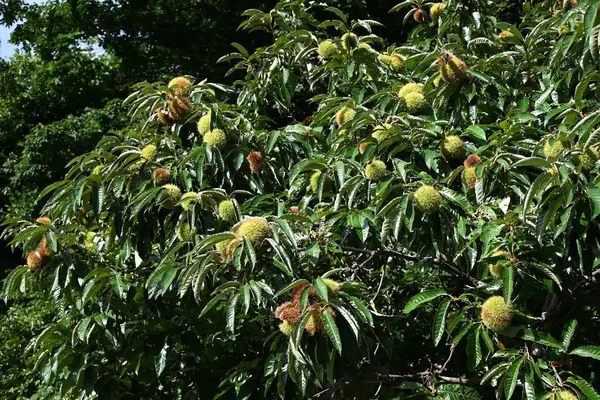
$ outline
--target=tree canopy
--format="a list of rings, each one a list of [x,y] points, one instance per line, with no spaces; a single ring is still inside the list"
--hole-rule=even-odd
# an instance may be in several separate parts
[[[25,265],[12,270],[2,290],[6,300],[35,285],[52,295],[57,306],[56,322],[48,324],[29,346],[39,372],[67,398],[263,398],[286,397],[468,399],[598,399],[600,360],[598,299],[600,212],[598,73],[600,25],[598,0],[527,2],[517,9],[480,1],[436,3],[408,0],[389,8],[411,28],[400,43],[379,35],[380,23],[373,19],[351,19],[345,12],[324,2],[281,0],[270,11],[246,10],[239,37],[257,31],[270,37],[270,43],[251,52],[237,39],[219,61],[235,79],[230,85],[179,73],[172,79],[138,83],[124,102],[131,122],[123,129],[105,132],[93,150],[70,160],[67,175],[39,194],[45,204],[35,220],[7,218],[5,236],[26,254]]]

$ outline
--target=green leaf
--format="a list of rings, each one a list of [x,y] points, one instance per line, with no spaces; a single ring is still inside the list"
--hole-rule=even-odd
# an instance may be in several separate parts
[[[323,323],[328,336],[333,343],[339,354],[341,355],[342,351],[342,343],[337,326],[332,315],[330,310],[325,309],[322,314]]]
[[[84,342],[87,335],[88,329],[90,325],[92,322],[92,318],[90,317],[86,317],[79,322],[75,328],[76,334],[77,332],[77,337],[83,342]]]
[[[225,233],[220,233],[213,235],[208,236],[201,240],[197,245],[198,251],[201,252],[205,251],[211,248],[217,244],[217,243],[235,238],[235,234],[227,232]]]
[[[593,209],[591,218],[593,219],[600,215],[600,189],[596,186],[591,186],[593,187],[588,187],[587,190],[588,196],[592,204]]]
[[[300,173],[307,170],[312,169],[317,169],[321,171],[327,168],[327,164],[326,164],[324,159],[306,159],[296,164],[290,173],[289,181],[291,186],[293,182]]]
[[[432,338],[435,346],[437,346],[444,334],[446,317],[448,309],[451,303],[450,298],[441,302],[439,307],[434,318],[432,326]]]
[[[475,389],[465,385],[453,384],[443,384],[439,386],[438,385],[437,390],[438,398],[441,400],[481,400],[482,397]]]
[[[286,236],[294,247],[295,248],[297,248],[297,242],[294,233],[291,228],[289,223],[286,221],[282,219],[278,219],[277,221],[280,226],[284,232]]]
[[[590,37],[594,27],[597,23],[598,7],[600,7],[600,0],[595,0],[589,4],[584,16],[584,31],[588,41]]]
[[[250,241],[247,237],[243,237],[243,246],[244,252],[250,262],[250,263],[253,269],[256,264],[257,259],[255,250],[251,242]]]
[[[525,399],[528,400],[534,400],[536,399],[535,388],[534,375],[533,371],[530,366],[530,373],[525,375],[525,378],[523,383],[524,387]]]
[[[161,350],[160,353],[156,356],[155,357],[155,368],[157,376],[160,377],[166,366],[167,352],[168,346],[166,342],[164,346]]]
[[[53,250],[52,251],[56,253],[58,249],[57,246],[57,241],[55,233],[52,231],[49,230],[45,232],[45,236],[48,242],[49,247]]]
[[[369,326],[373,326],[374,323],[372,315],[368,308],[357,298],[352,296],[349,296],[352,302],[352,305],[360,312],[358,313],[357,313],[363,322],[368,324]]]
[[[506,303],[509,304],[512,302],[512,295],[514,282],[514,278],[515,268],[511,266],[503,269],[503,295]]]
[[[276,298],[283,294],[288,292],[295,288],[297,286],[302,284],[306,284],[309,282],[305,279],[299,279],[287,285],[278,291],[274,296]]]
[[[525,197],[522,213],[523,217],[527,215],[527,211],[529,211],[530,206],[534,198],[538,197],[541,191],[543,191],[545,187],[552,178],[551,174],[545,172],[538,175],[529,189]]]
[[[487,329],[482,329],[481,331],[481,335],[486,346],[490,354],[493,354],[495,351],[494,345]]]
[[[322,299],[326,302],[328,302],[329,298],[328,297],[328,288],[326,284],[324,282],[321,277],[317,277],[314,287],[315,287],[315,290],[321,299]]]
[[[504,391],[506,399],[511,399],[513,394],[516,387],[519,376],[519,372],[524,359],[520,358],[514,362],[508,370],[504,386]]]
[[[335,164],[336,169],[336,175],[338,182],[339,187],[343,186],[345,182],[345,167],[343,162],[338,160]]]
[[[340,10],[338,8],[332,7],[327,7],[325,10],[333,13],[337,15],[340,19],[342,21],[345,23],[347,23],[347,18],[345,14]]]
[[[125,287],[123,282],[122,279],[121,273],[116,273],[110,280],[112,287],[117,296],[122,299],[125,298]]]
[[[47,195],[51,192],[63,186],[69,185],[70,181],[66,180],[65,180],[63,181],[56,182],[50,185],[40,192],[36,201],[40,201],[41,200]]]
[[[409,7],[413,4],[410,0],[406,0],[402,2],[393,7],[389,12],[396,12],[404,8]]]
[[[443,196],[452,202],[460,206],[464,211],[469,212],[473,212],[473,207],[470,203],[466,197],[451,190],[446,188],[439,191]]]
[[[510,367],[511,363],[509,362],[502,362],[490,368],[488,372],[483,376],[481,380],[481,385],[483,386],[489,381],[505,373],[506,370]]]
[[[600,396],[591,384],[584,380],[570,376],[567,381],[577,386],[577,387],[583,394],[587,400],[600,400]]]
[[[406,315],[422,305],[435,299],[443,295],[447,294],[443,289],[435,288],[437,289],[432,289],[418,294],[412,297],[407,303],[403,311]]]
[[[562,350],[565,350],[562,344],[555,340],[552,336],[548,334],[543,332],[539,332],[535,331],[530,328],[525,328],[517,334],[517,337],[529,341],[531,341],[547,346]]]
[[[480,335],[481,325],[476,328],[471,330],[467,338],[467,362],[469,371],[473,371],[478,366],[482,359],[482,353],[480,343]]]
[[[566,326],[562,334],[562,344],[565,349],[569,349],[571,341],[578,323],[578,321],[576,320],[571,320]]]
[[[569,354],[592,358],[598,360],[600,360],[600,346],[589,345],[587,346],[583,346],[576,348]]]
[[[226,317],[227,328],[230,332],[234,333],[235,329],[235,319],[237,302],[239,298],[239,293],[237,293],[231,297],[227,308]]]
[[[470,125],[466,130],[466,131],[468,135],[481,140],[486,140],[486,135],[484,129],[477,125]]]
[[[351,329],[354,335],[356,340],[358,341],[360,328],[358,322],[351,312],[344,307],[336,304],[332,304],[332,305],[344,318],[347,322]]]
[[[529,166],[536,166],[545,169],[549,168],[553,165],[551,163],[544,159],[539,157],[528,157],[530,158],[525,158],[518,161],[513,164],[512,167],[513,168]]]
[[[211,309],[220,301],[226,297],[230,293],[231,289],[230,287],[229,289],[225,290],[218,294],[209,301],[200,313],[199,317],[201,317],[205,314]]]
[[[249,54],[245,47],[238,43],[234,42],[230,44],[237,49],[244,57],[248,57]]]

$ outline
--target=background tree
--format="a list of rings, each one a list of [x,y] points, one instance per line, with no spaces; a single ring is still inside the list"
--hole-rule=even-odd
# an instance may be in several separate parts
[[[0,396],[5,399],[56,399],[60,398],[57,391],[49,385],[45,385],[39,371],[36,371],[34,363],[27,363],[28,358],[23,356],[32,338],[43,330],[46,324],[54,321],[55,311],[51,301],[43,296],[37,291],[26,290],[26,295],[20,296],[12,302],[0,304],[0,338],[2,345],[2,350],[0,354]]]

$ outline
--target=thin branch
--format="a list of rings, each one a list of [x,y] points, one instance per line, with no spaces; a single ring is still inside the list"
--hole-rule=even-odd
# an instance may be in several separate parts
[[[389,379],[421,379],[428,381],[432,378],[436,378],[446,382],[462,384],[467,384],[476,383],[480,381],[479,377],[467,378],[453,377],[442,375],[442,374],[446,369],[452,358],[456,347],[456,344],[451,344],[449,355],[444,364],[436,371],[430,371],[432,370],[411,374],[402,375],[390,374],[378,374],[378,378]]]
[[[385,379],[405,379],[426,378],[434,376],[441,380],[452,383],[465,384],[470,384],[479,382],[481,379],[476,377],[472,378],[468,378],[452,377],[448,376],[438,375],[434,372],[428,371],[419,373],[403,375],[385,374],[379,374],[378,377]]]
[[[562,299],[561,301],[555,301],[542,316],[544,321],[548,321],[544,325],[544,330],[547,331],[551,330],[559,321],[564,320],[574,311],[578,309],[581,305],[586,303],[589,299],[594,297],[594,295],[586,298],[582,301],[575,302],[571,301],[577,291],[591,283],[596,283],[596,277],[600,275],[600,269],[593,271],[590,276],[586,276],[576,284],[570,292],[563,292]],[[561,309],[561,307],[565,301],[565,295],[568,296],[568,302],[571,306],[565,309]],[[560,313],[561,317],[560,319],[554,318]]]
[[[454,342],[451,346],[448,358],[447,359],[440,369],[438,373],[441,374],[445,370],[448,365],[450,361],[453,356],[456,345]]]
[[[385,275],[385,267],[384,265],[381,269],[381,276],[377,290],[375,294],[371,300],[371,302],[373,305],[376,298],[377,298],[381,290],[383,283]]]
[[[410,254],[400,251],[384,248],[372,250],[347,246],[339,246],[342,250],[359,253],[373,255],[384,255],[401,257],[401,258],[417,262],[420,261],[430,261],[446,267],[470,282],[472,285],[478,285],[479,281],[465,273],[456,266],[443,259],[429,256],[422,256]]]
[[[350,383],[349,381],[342,381],[325,389],[315,394],[314,397],[319,398],[324,394],[331,390],[335,391],[334,392],[343,386]]]
[[[593,282],[595,277],[598,275],[600,275],[600,269],[596,269],[598,270],[593,271],[591,275],[591,278],[593,279],[588,279],[588,277],[584,277],[572,290],[572,292],[574,292],[581,286],[590,282]]]
[[[472,384],[480,382],[480,378],[462,378],[454,377],[442,376],[438,376],[438,378],[447,382],[453,383],[464,384]]]
[[[357,273],[361,270],[374,258],[376,254],[370,254],[368,258],[365,260],[356,268],[354,270],[351,277],[351,280],[354,280]]]

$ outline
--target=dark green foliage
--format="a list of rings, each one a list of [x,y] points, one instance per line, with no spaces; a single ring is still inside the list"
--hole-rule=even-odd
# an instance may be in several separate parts
[[[26,349],[47,324],[54,320],[56,312],[50,300],[36,292],[32,292],[18,298],[8,304],[0,303],[0,341],[1,345],[0,358],[0,398],[8,400],[23,400],[27,399],[38,400],[53,399],[57,393],[48,385],[44,384],[41,375],[33,369],[35,360],[29,360],[31,354]]]
[[[46,124],[58,120],[71,114],[80,114],[86,107],[101,108],[110,99],[123,93],[123,87],[119,85],[113,74],[114,68],[113,61],[110,57],[93,58],[85,53],[72,50],[68,54],[49,61],[42,61],[39,57],[27,55],[16,55],[9,61],[1,60],[2,68],[0,68],[0,101],[0,161],[16,150],[17,144],[38,124]]]
[[[62,120],[45,125],[39,125],[32,129],[21,145],[20,156],[12,155],[5,163],[4,168],[9,184],[4,188],[3,192],[18,209],[11,210],[18,215],[26,215],[33,217],[32,211],[40,189],[63,175],[67,164],[72,158],[89,150],[105,135],[111,131],[120,129],[125,125],[127,118],[122,108],[121,101],[117,100],[108,103],[106,107],[99,109],[88,109],[78,116],[70,116]]]
[[[222,55],[227,44],[236,40],[249,48],[264,41],[265,36],[252,36],[240,37],[235,29],[243,21],[242,12],[249,8],[271,8],[276,0],[247,0],[242,2],[233,0],[201,0],[185,4],[178,0],[146,1],[103,0],[79,1],[61,1],[38,5],[30,5],[21,11],[20,16],[26,21],[19,26],[12,37],[13,41],[24,45],[26,50],[34,50],[44,60],[53,59],[57,53],[63,55],[65,43],[75,38],[97,43],[120,62],[118,71],[129,83],[147,79],[152,81],[175,73],[192,75],[202,78],[218,79],[224,72],[224,67],[216,65],[215,61]]]

